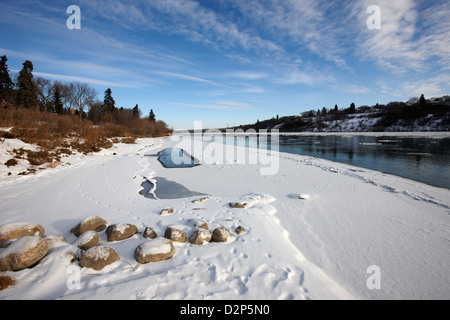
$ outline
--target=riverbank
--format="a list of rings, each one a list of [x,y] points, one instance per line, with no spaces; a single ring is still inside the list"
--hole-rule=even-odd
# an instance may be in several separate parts
[[[73,159],[70,166],[62,166],[32,175],[14,178],[14,184],[7,178],[0,182],[2,193],[0,216],[2,224],[29,221],[41,224],[49,235],[63,235],[69,242],[55,248],[34,268],[6,274],[17,279],[16,285],[0,292],[0,299],[267,299],[447,299],[450,295],[450,279],[447,266],[450,262],[450,191],[377,172],[315,158],[283,153],[273,153],[269,159],[278,163],[278,171],[272,175],[261,175],[261,164],[251,164],[248,160],[255,150],[237,147],[234,161],[227,159],[190,168],[171,169],[162,167],[155,155],[162,150],[180,145],[180,139],[159,138],[155,139],[138,139],[135,145],[116,144],[111,148],[100,153]],[[69,231],[83,219],[91,215],[102,216],[109,224],[132,223],[142,232],[150,225],[160,237],[169,226],[177,225],[192,234],[192,221],[206,221],[210,230],[224,226],[233,232],[235,239],[227,243],[210,243],[200,246],[187,243],[175,245],[175,256],[169,260],[145,265],[137,263],[133,255],[134,249],[147,240],[139,233],[123,241],[108,242],[104,232],[100,232],[100,243],[113,247],[121,259],[99,271],[80,267],[78,262],[71,263],[62,253],[68,252],[77,238]],[[209,201],[193,203],[198,197],[180,199],[152,200],[140,194],[143,181],[162,176],[189,189],[209,196]],[[199,153],[216,151],[221,148],[216,144],[196,144]],[[80,287],[68,287],[68,278],[80,274]],[[172,215],[160,215],[161,211],[168,208],[175,209]],[[229,203],[245,203],[244,208],[232,208]],[[234,231],[242,225],[247,231],[240,235]],[[379,290],[369,284],[375,283],[380,275]],[[372,273],[371,266],[377,266],[380,274]],[[239,153],[245,153],[248,157],[238,158]]]

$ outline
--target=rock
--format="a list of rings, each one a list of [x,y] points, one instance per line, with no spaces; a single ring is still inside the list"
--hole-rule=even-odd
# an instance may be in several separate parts
[[[175,242],[184,243],[186,242],[187,235],[185,231],[178,229],[177,229],[173,227],[169,227],[166,231],[164,237],[171,240]]]
[[[160,215],[170,215],[174,213],[176,211],[172,208],[168,209],[163,209],[160,213]]]
[[[232,208],[246,208],[244,207],[248,204],[247,203],[243,203],[237,202],[235,203],[229,203],[229,206]]]
[[[63,164],[59,161],[54,161],[56,162],[53,162],[47,165],[47,168],[55,168]]]
[[[236,233],[240,235],[241,234],[246,233],[246,231],[244,227],[240,226],[238,226],[235,231]]]
[[[146,227],[146,229],[144,231],[143,237],[146,238],[153,239],[157,238],[157,235],[153,228],[149,227]]]
[[[119,256],[115,250],[109,247],[103,246],[98,246],[90,249],[81,256],[80,261],[80,266],[82,267],[91,268],[98,271],[102,270],[106,266],[120,260]]]
[[[202,197],[204,198],[197,199],[192,201],[192,203],[201,203],[209,200],[211,198],[207,197]]]
[[[144,264],[152,262],[164,261],[174,257],[175,251],[172,241],[168,239],[159,237],[153,240],[148,241],[138,246],[135,250],[134,255],[137,262],[141,264]]]
[[[47,243],[48,247],[49,250],[60,246],[63,245],[67,244],[67,241],[65,237],[58,235],[51,235],[49,236],[44,238],[44,239]]]
[[[198,230],[193,233],[189,239],[189,241],[191,244],[198,245],[202,245],[206,244],[210,242],[212,238],[211,232],[208,230]]]
[[[199,219],[190,219],[188,224],[194,228],[206,229],[207,231],[209,228],[209,227],[207,223]]]
[[[98,245],[99,243],[99,234],[95,231],[88,231],[84,233],[72,244],[78,247],[82,250],[87,250]]]
[[[122,143],[127,144],[135,144],[135,139],[132,137],[123,137],[121,140]]]
[[[301,194],[300,196],[299,194],[299,199],[306,200],[311,198],[311,196],[307,194]]]
[[[223,227],[219,227],[221,228],[218,228],[213,231],[212,240],[212,241],[217,242],[229,242],[235,239],[235,236],[227,229]]]
[[[23,222],[14,223],[6,224],[0,226],[0,247],[3,247],[2,244],[27,236],[36,236],[43,237],[45,232],[44,228],[40,225],[35,223]]]
[[[104,231],[107,225],[107,221],[97,216],[92,216],[85,219],[78,225],[70,231],[77,237],[87,231],[94,231],[99,232]]]
[[[115,224],[117,225],[112,225],[107,228],[105,232],[107,236],[108,241],[110,242],[115,241],[119,241],[127,239],[131,237],[138,232],[138,230],[136,226],[131,224]]]
[[[45,240],[34,236],[25,236],[17,240],[1,253],[0,258],[0,271],[19,271],[30,267],[38,263],[48,252],[48,245]]]

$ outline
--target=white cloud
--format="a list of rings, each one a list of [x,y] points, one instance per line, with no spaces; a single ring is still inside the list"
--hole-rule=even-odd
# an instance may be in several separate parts
[[[436,61],[429,61],[436,58],[438,63],[448,68],[450,60],[450,23],[448,18],[450,14],[450,5],[448,1],[437,4],[433,1],[433,6],[423,10],[424,2],[420,7],[418,2],[413,0],[400,0],[396,1],[386,0],[362,0],[354,3],[352,14],[360,23],[359,33],[356,38],[357,54],[364,59],[372,61],[386,70],[402,73],[413,71],[419,72],[428,71],[431,66],[435,65]],[[375,4],[381,8],[381,30],[370,30],[365,26],[368,16],[365,10],[368,6]]]

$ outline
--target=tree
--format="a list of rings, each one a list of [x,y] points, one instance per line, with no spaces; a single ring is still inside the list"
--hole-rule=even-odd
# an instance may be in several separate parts
[[[103,112],[105,113],[109,113],[113,114],[115,110],[115,101],[112,96],[112,91],[109,87],[105,92],[103,106]]]
[[[77,110],[81,119],[84,112],[84,108],[88,105],[94,102],[97,94],[95,90],[85,83],[77,83],[79,82],[73,84],[72,92],[70,94],[71,105]]]
[[[38,103],[37,92],[33,79],[33,75],[32,72],[34,68],[32,62],[27,60],[23,63],[23,67],[19,74],[18,81],[17,103],[19,106],[23,106],[27,108],[36,107]]]
[[[132,110],[132,114],[134,118],[140,118],[141,114],[141,112],[138,106],[138,104],[136,104],[136,105]]]
[[[420,97],[419,102],[419,104],[423,106],[424,105],[426,105],[426,100],[424,96],[424,95],[423,93]]]
[[[356,112],[356,107],[354,103],[353,102],[350,106],[349,111],[350,114],[355,114]]]
[[[53,88],[53,101],[52,99],[53,109],[54,113],[61,115],[64,113],[63,104],[62,102],[60,90],[58,85],[56,83]]]
[[[5,55],[0,58],[0,89],[12,89],[14,85],[10,77],[8,67],[6,63],[8,59],[7,59],[6,55]]]
[[[41,104],[41,110],[43,110],[49,112],[53,111],[50,105],[52,94],[54,87],[51,81],[47,79],[40,77],[38,77],[33,79],[38,98]]]
[[[334,108],[334,112],[337,113],[339,109],[338,108],[337,103]]]
[[[156,120],[155,115],[153,111],[153,109],[150,110],[149,119],[150,121],[155,122]]]
[[[7,64],[6,65],[7,59],[6,55],[5,55],[0,58],[0,100],[3,99],[8,100],[12,100],[12,97],[14,84],[10,76]]]
[[[103,103],[100,101],[96,101],[90,104],[89,103],[88,119],[91,121],[96,125],[100,122],[102,117]]]
[[[327,114],[327,110],[324,106],[321,112],[321,115],[324,116],[328,115]]]

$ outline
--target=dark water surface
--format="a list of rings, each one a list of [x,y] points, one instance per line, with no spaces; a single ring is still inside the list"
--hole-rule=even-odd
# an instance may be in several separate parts
[[[403,177],[435,186],[450,189],[450,138],[415,137],[395,136],[390,135],[382,136],[358,135],[284,135],[276,136],[279,140],[279,151],[289,153],[316,157],[378,171]],[[228,137],[224,142],[244,146],[266,148],[270,149],[272,137],[268,134],[258,136],[235,136],[234,141]],[[204,141],[212,141],[206,134],[203,138]],[[219,138],[213,140],[219,142]]]

